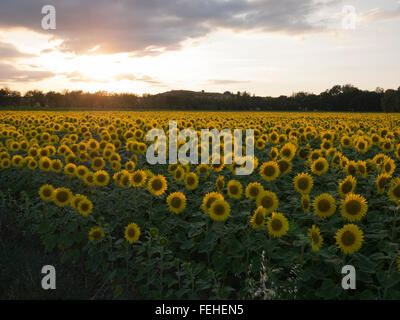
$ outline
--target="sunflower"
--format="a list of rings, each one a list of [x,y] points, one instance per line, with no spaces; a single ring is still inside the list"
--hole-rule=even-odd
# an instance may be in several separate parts
[[[315,252],[319,250],[322,246],[323,242],[323,238],[320,233],[320,229],[314,225],[310,228],[308,230],[308,236],[310,237],[312,246],[312,251]]]
[[[122,170],[120,176],[119,174],[118,182],[118,186],[121,187],[129,187],[131,184],[131,177],[130,173],[126,170]]]
[[[201,176],[205,176],[204,177],[208,176],[209,172],[208,169],[209,171],[209,166],[206,164],[199,164],[196,168],[197,173]]]
[[[81,165],[76,168],[75,173],[78,178],[83,179],[85,175],[89,172],[89,170],[86,166],[82,165]]]
[[[274,148],[271,148],[269,155],[271,159],[272,160],[276,160],[279,154],[279,152],[277,148],[276,147],[272,147]]]
[[[128,172],[131,173],[135,170],[136,164],[134,161],[129,161],[125,163],[125,167]]]
[[[344,200],[342,200],[341,204],[341,208],[342,216],[347,220],[350,222],[359,221],[364,217],[368,209],[368,205],[366,199],[362,196],[351,193],[349,193]]]
[[[289,161],[292,160],[296,153],[297,148],[293,143],[289,142],[288,142],[281,148],[280,153],[281,158],[289,160]]]
[[[56,189],[55,189],[52,195],[52,198],[53,200],[58,206],[63,207],[69,204],[70,204],[71,201],[73,196],[71,191],[67,188],[58,188]]]
[[[225,185],[224,176],[219,176],[217,179],[215,184],[218,192],[221,192],[224,188]]]
[[[389,180],[392,178],[391,175],[385,174],[383,173],[377,176],[376,182],[377,190],[378,194],[383,194],[385,190],[385,187]]]
[[[388,195],[391,200],[395,203],[400,204],[400,178],[397,178],[391,182],[391,186],[388,192]]]
[[[22,167],[24,164],[24,160],[22,156],[18,155],[14,155],[11,160],[12,165],[16,167]],[[47,169],[46,171],[48,171]]]
[[[62,170],[63,166],[63,165],[60,159],[55,159],[51,161],[51,171],[58,173]]]
[[[96,171],[94,175],[94,179],[95,185],[100,186],[106,186],[109,182],[110,178],[108,173],[107,172],[103,170],[98,170],[100,171]]]
[[[280,173],[280,169],[278,164],[274,161],[270,161],[262,164],[259,170],[260,174],[260,175],[264,180],[268,181],[272,181],[276,179],[279,175]]]
[[[329,164],[327,160],[323,157],[320,157],[312,163],[311,168],[312,173],[319,175],[326,173],[329,167]]]
[[[303,194],[309,194],[313,186],[313,180],[312,176],[307,173],[299,173],[294,179],[293,181],[295,189],[298,193]]]
[[[209,209],[209,214],[211,219],[215,221],[223,221],[227,219],[230,214],[230,207],[228,203],[224,200],[217,200],[213,201]]]
[[[102,170],[105,166],[105,160],[101,157],[97,157],[93,159],[91,163],[91,166],[94,171]]]
[[[313,202],[314,211],[316,215],[322,218],[326,218],[332,216],[336,210],[336,207],[335,200],[332,195],[331,195],[327,193],[323,193],[315,198]]]
[[[88,215],[92,212],[93,206],[92,202],[89,199],[85,198],[83,199],[81,199],[77,204],[77,210],[82,216],[86,216]]]
[[[301,200],[301,205],[304,212],[306,213],[310,211],[310,198],[308,194],[303,194]]]
[[[3,158],[0,163],[1,168],[9,168],[11,166],[11,162],[9,158]]]
[[[292,165],[291,161],[290,161],[286,159],[279,159],[277,163],[279,167],[280,174],[283,175],[284,175],[290,172],[292,168],[293,165]]]
[[[382,168],[383,173],[385,173],[389,175],[392,175],[395,169],[396,169],[396,165],[393,159],[392,159],[388,157],[388,159],[387,157],[383,163]]]
[[[265,191],[260,192],[256,198],[256,203],[257,207],[259,206],[263,206],[267,211],[267,213],[270,213],[274,211],[278,208],[279,201],[277,195],[273,192],[267,190],[263,190]]]
[[[91,228],[88,234],[89,235],[89,239],[91,242],[99,240],[105,237],[105,234],[102,228],[100,227],[94,227],[92,228]]]
[[[54,191],[54,187],[48,184],[46,184],[41,187],[40,187],[39,191],[39,195],[41,199],[45,201],[49,201],[52,200],[53,195]]]
[[[131,244],[137,241],[139,241],[138,240],[140,236],[140,229],[136,223],[130,223],[125,229],[125,239]]]
[[[346,195],[353,192],[356,186],[357,182],[357,181],[353,176],[349,175],[341,182],[340,182],[338,187],[338,191],[341,197],[346,197]]]
[[[177,214],[181,213],[185,209],[186,205],[186,197],[183,193],[179,192],[175,192],[171,194],[166,199],[169,210]]]
[[[224,200],[222,194],[215,192],[210,192],[204,196],[202,203],[202,207],[203,211],[207,214],[209,214],[209,210],[213,202],[217,200]]]
[[[248,184],[245,190],[245,196],[250,199],[253,200],[255,200],[260,192],[264,191],[264,189],[262,185],[260,183],[256,182],[253,182]]]
[[[84,183],[88,186],[92,186],[95,185],[95,177],[94,173],[89,171],[84,177],[83,179]]]
[[[250,221],[252,228],[257,230],[265,225],[265,218],[267,214],[267,213],[266,209],[261,206],[259,206],[254,212],[254,214],[250,220]]]
[[[77,168],[75,164],[71,163],[67,164],[64,168],[64,172],[68,177],[72,177],[75,176],[76,171],[76,167]]]
[[[187,174],[186,173],[185,180],[185,185],[188,190],[194,190],[198,187],[199,181],[199,179],[195,172],[191,172]]]
[[[227,192],[229,197],[233,199],[239,199],[241,198],[243,189],[241,184],[239,181],[235,180],[230,180],[227,185]]]
[[[181,166],[183,165],[178,165],[178,166],[174,172],[174,177],[175,181],[180,182],[178,181],[182,181],[185,177],[185,169]]]
[[[360,249],[362,245],[363,239],[363,231],[357,226],[353,224],[348,224],[344,226],[344,227],[337,231],[336,236],[335,234],[336,243],[343,253],[348,254],[352,254]]]
[[[277,212],[273,212],[269,218],[267,223],[267,227],[270,235],[274,237],[280,238],[286,234],[289,229],[289,223],[286,217],[282,214]]]
[[[47,157],[41,157],[39,161],[39,169],[46,172],[51,170],[51,159]]]
[[[156,175],[149,180],[147,184],[148,191],[155,196],[161,196],[167,189],[167,182],[164,176],[162,175]]]
[[[357,163],[355,161],[351,160],[349,161],[348,161],[345,167],[345,170],[349,176],[350,175],[355,176],[357,173]]]
[[[142,186],[145,182],[147,177],[146,178],[146,173],[142,170],[137,170],[132,173],[131,185],[134,187],[138,187]]]

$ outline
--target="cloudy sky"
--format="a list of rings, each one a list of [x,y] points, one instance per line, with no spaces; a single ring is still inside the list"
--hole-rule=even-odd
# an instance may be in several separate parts
[[[0,0],[0,87],[6,86],[22,92],[35,88],[47,91],[55,91],[80,89],[92,92],[102,90],[118,92],[155,93],[175,89],[221,92],[226,91],[245,91],[264,96],[290,95],[294,92],[303,91],[318,93],[337,84],[352,84],[364,89],[373,90],[377,87],[396,88],[400,86],[400,0],[148,0]],[[56,30],[42,29],[42,8],[46,5],[53,5],[56,10]]]

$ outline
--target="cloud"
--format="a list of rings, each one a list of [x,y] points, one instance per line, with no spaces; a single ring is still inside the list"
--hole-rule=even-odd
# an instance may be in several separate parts
[[[207,83],[213,85],[230,85],[239,84],[248,83],[251,81],[245,80],[241,80],[223,79],[211,79],[213,80],[208,80]]]
[[[179,49],[184,41],[188,39],[200,38],[220,28],[224,28],[239,32],[255,29],[266,32],[280,32],[290,34],[300,34],[319,30],[323,27],[310,24],[308,17],[324,7],[340,3],[341,0],[320,1],[308,0],[212,0],[205,1],[189,0],[88,0],[84,1],[72,0],[2,0],[0,4],[0,28],[25,27],[36,31],[53,35],[57,39],[63,39],[61,49],[78,53],[87,53],[94,48],[100,48],[95,52],[108,53],[130,52],[139,55],[154,55],[166,51]],[[48,4],[56,6],[57,29],[46,31],[41,29],[41,7]]]
[[[167,87],[167,85],[166,84],[151,77],[147,75],[136,76],[133,74],[119,74],[114,77],[114,79],[117,81],[127,80],[131,81],[135,81],[144,82],[152,85],[158,87]]]
[[[9,59],[24,58],[30,58],[36,56],[34,55],[21,52],[13,45],[8,43],[0,42],[0,59],[3,60]]]
[[[384,21],[389,20],[396,19],[400,18],[400,7],[394,10],[385,10],[381,8],[375,8],[365,12],[359,15],[359,21],[363,23],[375,21]]]
[[[40,81],[55,76],[55,74],[51,72],[47,71],[42,71],[22,70],[15,67],[9,64],[4,63],[0,63],[0,82],[8,83],[13,82],[29,82]]]
[[[84,74],[81,72],[77,71],[74,71],[69,73],[64,73],[58,74],[64,76],[71,82],[91,82],[104,83],[108,82],[107,80],[103,80],[90,77],[88,77]]]

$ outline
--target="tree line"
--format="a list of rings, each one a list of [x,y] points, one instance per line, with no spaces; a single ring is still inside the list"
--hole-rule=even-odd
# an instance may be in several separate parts
[[[234,93],[228,91],[221,93],[198,92],[181,90],[176,90],[158,94],[145,94],[141,96],[131,93],[111,93],[103,91],[92,93],[80,91],[71,91],[65,90],[61,92],[33,90],[27,92],[23,95],[19,92],[6,88],[0,89],[0,107],[24,107],[56,109],[87,108],[111,108],[144,109],[187,110],[230,110],[245,111],[249,110],[258,111],[330,111],[353,112],[400,112],[400,87],[396,90],[378,88],[374,91],[361,90],[353,85],[348,84],[343,86],[337,85],[318,94],[303,92],[294,93],[290,96],[268,97],[263,97],[252,95],[245,91]]]

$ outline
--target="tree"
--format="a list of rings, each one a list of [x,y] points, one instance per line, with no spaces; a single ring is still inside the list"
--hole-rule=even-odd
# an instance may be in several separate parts
[[[381,101],[382,109],[383,111],[387,113],[392,112],[399,112],[400,110],[400,96],[399,92],[392,89],[387,89],[389,90],[386,90],[384,95]]]

